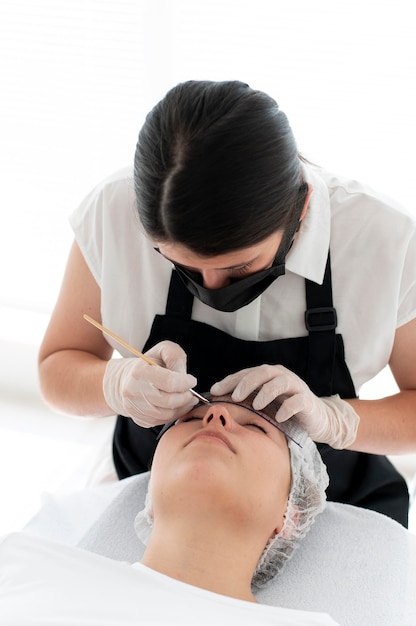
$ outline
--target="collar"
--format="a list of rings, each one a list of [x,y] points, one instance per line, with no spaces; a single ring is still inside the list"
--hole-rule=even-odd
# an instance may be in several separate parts
[[[322,285],[330,242],[330,222],[331,216],[329,192],[324,180],[319,176],[315,167],[306,164],[302,164],[303,175],[305,180],[313,185],[313,191],[311,195],[309,206],[296,237],[295,241],[287,257],[286,264],[287,270]]]

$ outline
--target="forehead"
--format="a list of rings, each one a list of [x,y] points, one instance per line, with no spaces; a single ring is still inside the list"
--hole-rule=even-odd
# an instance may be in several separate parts
[[[246,260],[254,251],[250,248],[210,257],[200,256],[183,245],[175,243],[158,243],[158,247],[163,256],[179,264],[191,266],[202,266],[206,269],[213,269],[226,268],[240,264]]]

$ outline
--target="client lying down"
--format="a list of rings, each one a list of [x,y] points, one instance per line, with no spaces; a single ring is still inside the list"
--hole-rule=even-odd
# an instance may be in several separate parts
[[[326,471],[314,444],[294,419],[279,428],[267,417],[267,410],[257,413],[251,407],[234,404],[227,397],[214,402],[198,406],[163,432],[155,452],[146,507],[137,516],[135,526],[138,534],[147,544],[143,558],[132,566],[118,562],[78,549],[19,533],[6,537],[0,546],[0,622],[7,624],[64,623],[125,624],[139,623],[228,624],[237,621],[241,624],[335,624],[328,615],[261,605],[257,603],[253,590],[268,583],[280,571],[325,505]]]
[[[256,413],[251,407],[251,398],[248,405],[231,403],[227,397],[208,405],[202,404],[193,409],[191,413],[176,422],[171,430],[166,426],[155,453],[146,508],[136,519],[136,531],[145,544],[150,526],[152,530],[142,563],[165,574],[210,590],[244,600],[255,601],[251,587],[263,586],[278,573],[325,504],[325,490],[328,484],[327,473],[314,444],[294,421],[283,426],[284,430],[264,413]],[[201,559],[206,566],[201,569]]]

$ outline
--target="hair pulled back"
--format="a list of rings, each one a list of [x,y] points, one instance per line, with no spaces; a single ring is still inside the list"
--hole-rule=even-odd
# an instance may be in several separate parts
[[[139,217],[147,234],[156,241],[179,243],[202,256],[212,256],[254,245],[299,217],[307,190],[302,183],[301,165],[295,140],[286,116],[271,97],[238,81],[215,82],[209,81],[189,81],[176,86],[150,111],[140,132],[136,148],[134,178]]]

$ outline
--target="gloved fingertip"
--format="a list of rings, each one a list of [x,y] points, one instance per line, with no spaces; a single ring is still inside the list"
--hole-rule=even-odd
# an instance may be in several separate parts
[[[283,424],[290,418],[286,417],[278,417],[280,418],[275,417],[275,421],[279,424]]]
[[[172,365],[172,370],[178,373],[183,374],[187,374],[186,365],[186,361],[182,359],[177,359]]]
[[[275,417],[275,421],[278,423],[283,423],[287,421],[292,415],[279,409],[276,414]]]
[[[253,409],[258,410],[260,410],[264,408],[268,403],[263,401],[261,396],[260,393],[253,399],[252,404]]]
[[[189,386],[191,388],[196,387],[197,383],[197,378],[194,376],[190,374],[188,374]]]
[[[191,394],[192,398],[191,403],[191,408],[192,408],[201,402],[199,398],[198,397]]]

